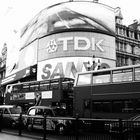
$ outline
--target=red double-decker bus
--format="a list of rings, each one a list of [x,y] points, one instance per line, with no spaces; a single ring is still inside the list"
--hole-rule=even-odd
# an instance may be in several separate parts
[[[7,91],[5,100],[5,104],[16,104],[21,106],[24,108],[34,105],[58,106],[66,109],[69,113],[69,114],[74,116],[79,113],[79,117],[92,118],[105,118],[103,119],[112,118],[123,118],[121,119],[129,118],[140,113],[140,65],[134,65],[132,66],[128,66],[116,68],[107,69],[77,73],[77,75],[74,84],[74,80],[70,78],[62,78],[50,80],[31,82],[22,83],[14,84],[7,85]]]
[[[58,107],[66,109],[69,115],[73,114],[72,113],[73,92],[73,88],[74,80],[70,78],[58,78],[58,79],[39,81],[25,82],[21,83],[11,84],[7,85],[6,90],[5,100],[5,104],[12,104],[22,106],[23,110],[25,111],[31,106],[36,105],[43,105],[47,106]]]
[[[105,69],[96,71],[90,71],[83,73],[78,73],[77,76],[74,87],[74,114],[78,113],[80,117],[95,118],[120,118],[124,119],[140,113],[140,65],[135,65],[131,66],[127,66],[118,68]]]

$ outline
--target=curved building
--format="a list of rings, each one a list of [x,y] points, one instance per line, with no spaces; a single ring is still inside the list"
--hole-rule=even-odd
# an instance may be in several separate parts
[[[95,2],[79,1],[72,2],[66,2],[57,4],[44,9],[37,14],[23,29],[21,33],[21,47],[19,51],[19,55],[18,64],[14,65],[7,70],[7,76],[24,69],[30,66],[37,65],[37,80],[41,80],[50,79],[61,77],[69,77],[74,78],[77,72],[86,71],[89,69],[89,64],[92,68],[93,56],[95,56],[94,60],[96,64],[96,68],[100,64],[100,68],[113,67],[117,66],[116,65],[115,37],[115,10],[109,6]]]

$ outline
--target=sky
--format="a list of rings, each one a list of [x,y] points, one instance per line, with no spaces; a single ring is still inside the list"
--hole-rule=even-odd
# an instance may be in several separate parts
[[[17,46],[19,46],[20,42],[16,40],[18,40],[21,28],[33,18],[38,12],[47,7],[54,4],[67,1],[69,0],[2,0],[4,1],[0,1],[0,25],[0,52],[3,45],[6,42],[8,46],[12,47],[16,45]],[[137,0],[129,1],[131,0],[99,0],[99,3],[102,3],[110,6],[114,8],[119,7],[121,8],[121,10],[123,17],[123,24],[127,26],[128,25],[132,23],[135,19],[139,20],[140,18],[140,14],[139,1]]]

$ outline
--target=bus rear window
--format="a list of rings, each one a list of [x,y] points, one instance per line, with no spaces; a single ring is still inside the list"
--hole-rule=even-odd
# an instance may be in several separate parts
[[[77,86],[82,85],[87,85],[91,84],[91,74],[82,74],[78,76],[77,85]]]

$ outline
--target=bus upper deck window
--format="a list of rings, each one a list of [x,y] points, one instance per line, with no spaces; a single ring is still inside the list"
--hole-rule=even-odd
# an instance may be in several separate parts
[[[140,80],[140,67],[136,67],[138,68],[135,68],[135,76],[134,74],[135,78],[134,76],[135,80]]]
[[[110,71],[105,71],[107,72],[95,73],[93,75],[93,84],[97,84],[110,83],[111,82],[111,78]]]
[[[80,74],[78,77],[77,83],[78,87],[80,85],[87,85],[91,84],[91,74]]]
[[[112,81],[115,82],[123,82],[132,81],[132,69],[124,69],[120,70],[114,70],[113,73]]]

